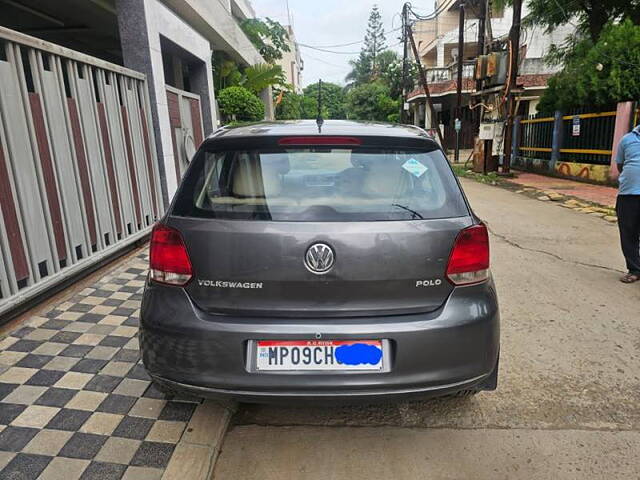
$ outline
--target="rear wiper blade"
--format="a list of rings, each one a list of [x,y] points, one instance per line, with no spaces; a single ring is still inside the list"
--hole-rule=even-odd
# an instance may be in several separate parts
[[[412,219],[418,218],[420,219],[424,219],[424,218],[421,214],[416,211],[409,208],[403,205],[397,204],[393,204],[391,205],[405,210],[411,213],[412,215]]]

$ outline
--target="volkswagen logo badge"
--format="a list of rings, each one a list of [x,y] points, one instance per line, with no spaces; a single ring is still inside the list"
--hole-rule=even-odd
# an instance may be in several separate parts
[[[315,274],[323,274],[328,272],[333,267],[335,260],[335,255],[333,249],[328,245],[321,243],[317,243],[310,246],[307,250],[305,256],[305,267],[311,272]]]

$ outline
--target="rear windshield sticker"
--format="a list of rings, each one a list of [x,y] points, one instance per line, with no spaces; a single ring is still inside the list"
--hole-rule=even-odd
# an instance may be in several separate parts
[[[428,167],[427,167],[417,160],[413,158],[408,159],[402,166],[404,169],[413,175],[418,178],[422,176],[426,172],[428,171]]]

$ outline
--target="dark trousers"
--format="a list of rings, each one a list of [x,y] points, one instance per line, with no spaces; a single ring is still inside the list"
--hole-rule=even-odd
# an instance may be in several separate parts
[[[616,209],[617,213],[623,254],[626,260],[627,268],[629,272],[636,275],[640,275],[640,195],[618,195],[617,200]]]

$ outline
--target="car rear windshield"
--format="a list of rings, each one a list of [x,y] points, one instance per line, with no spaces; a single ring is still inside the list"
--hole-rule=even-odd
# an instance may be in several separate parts
[[[178,194],[172,214],[191,217],[248,220],[293,221],[369,221],[412,220],[448,218],[468,215],[468,211],[460,190],[442,152],[438,150],[433,151],[356,148],[299,147],[273,150],[202,151],[196,158]]]

